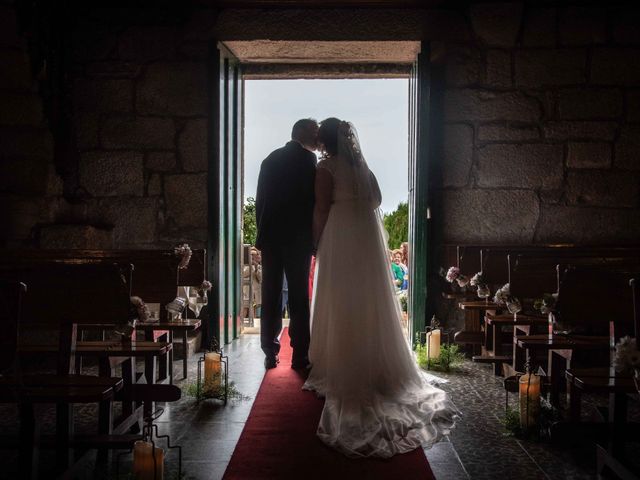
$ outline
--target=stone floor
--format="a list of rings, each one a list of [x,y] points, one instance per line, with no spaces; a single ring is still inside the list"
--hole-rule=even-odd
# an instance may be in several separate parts
[[[469,479],[594,479],[595,453],[590,445],[574,445],[569,448],[559,448],[546,443],[520,440],[506,435],[501,422],[504,415],[505,395],[501,378],[493,375],[491,367],[467,362],[458,373],[433,373],[440,387],[449,392],[463,415],[450,437],[425,452],[432,468],[438,480]],[[181,445],[183,450],[183,479],[201,479],[214,480],[222,477],[241,433],[264,374],[258,335],[244,335],[228,346],[227,352],[230,360],[230,376],[238,391],[251,398],[247,400],[230,401],[226,407],[213,400],[206,400],[197,405],[194,399],[185,395],[181,400],[170,405],[157,405],[165,411],[157,421],[161,434],[170,434],[172,443]],[[116,475],[113,461],[108,471],[94,469],[94,455],[88,453],[73,472],[72,478],[131,478],[125,474]],[[78,423],[94,421],[95,410],[89,405],[77,409]],[[167,479],[177,478],[177,455],[172,452],[167,455]],[[176,381],[182,387],[196,379],[197,356],[189,360],[189,379]],[[0,460],[6,466],[16,457],[10,451],[0,451]],[[130,455],[124,455],[120,461],[120,472],[129,471]],[[12,416],[5,406],[0,413],[0,424],[5,424]],[[0,478],[15,478],[9,469],[5,468]],[[180,378],[181,362],[175,365],[176,374]],[[47,462],[47,452],[42,452],[41,465]],[[514,407],[517,399],[512,395],[511,403]],[[596,402],[603,399],[589,399]],[[341,478],[336,471],[336,479]]]

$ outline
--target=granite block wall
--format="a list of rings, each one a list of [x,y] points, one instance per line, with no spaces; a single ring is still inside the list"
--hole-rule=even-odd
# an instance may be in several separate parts
[[[523,2],[474,3],[469,6],[432,9],[314,10],[312,18],[303,11],[218,10],[190,5],[173,12],[151,7],[78,10],[70,40],[69,88],[77,165],[73,175],[59,175],[52,160],[55,144],[36,79],[43,73],[32,69],[28,42],[11,3],[0,3],[0,60],[3,66],[0,81],[0,183],[2,242],[5,246],[151,248],[186,241],[198,248],[206,244],[208,147],[207,56],[210,39],[428,40],[434,45],[434,64],[443,71],[443,89],[435,92],[443,109],[436,120],[442,124],[432,160],[442,173],[431,182],[437,202],[432,214],[442,242],[453,243],[637,242],[640,232],[640,9],[604,1],[572,6]]]

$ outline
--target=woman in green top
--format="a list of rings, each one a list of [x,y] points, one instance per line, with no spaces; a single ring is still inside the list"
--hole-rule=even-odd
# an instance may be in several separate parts
[[[401,266],[395,263],[392,258],[393,252],[390,252],[391,268],[394,285],[398,291],[403,284],[404,278],[404,272]]]

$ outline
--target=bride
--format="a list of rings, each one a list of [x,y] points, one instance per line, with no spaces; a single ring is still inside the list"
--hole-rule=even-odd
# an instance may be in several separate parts
[[[446,393],[428,384],[416,363],[401,329],[400,311],[392,283],[385,236],[378,209],[381,202],[381,195],[376,178],[366,165],[353,124],[330,117],[321,123],[318,135],[324,154],[316,173],[316,202],[313,221],[314,241],[317,246],[315,290],[312,305],[312,329],[309,355],[312,368],[303,388],[325,397],[325,404],[316,433],[324,443],[352,457],[389,457],[435,443],[453,427],[457,410]]]

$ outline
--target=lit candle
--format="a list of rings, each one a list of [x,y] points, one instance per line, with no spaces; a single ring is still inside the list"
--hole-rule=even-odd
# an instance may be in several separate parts
[[[205,371],[204,375],[205,385],[213,387],[217,387],[221,381],[221,354],[217,352],[206,352],[205,355]]]
[[[519,380],[519,393],[520,415],[520,423],[522,428],[528,428],[537,424],[540,408],[540,376],[528,373],[521,376]]]
[[[139,440],[134,443],[134,452],[133,475],[136,480],[163,480],[164,452],[161,448],[154,448],[151,442]],[[155,472],[154,469],[154,455],[155,457]]]
[[[437,359],[440,355],[441,332],[440,329],[435,329],[428,332],[427,331],[428,351],[428,359]]]

